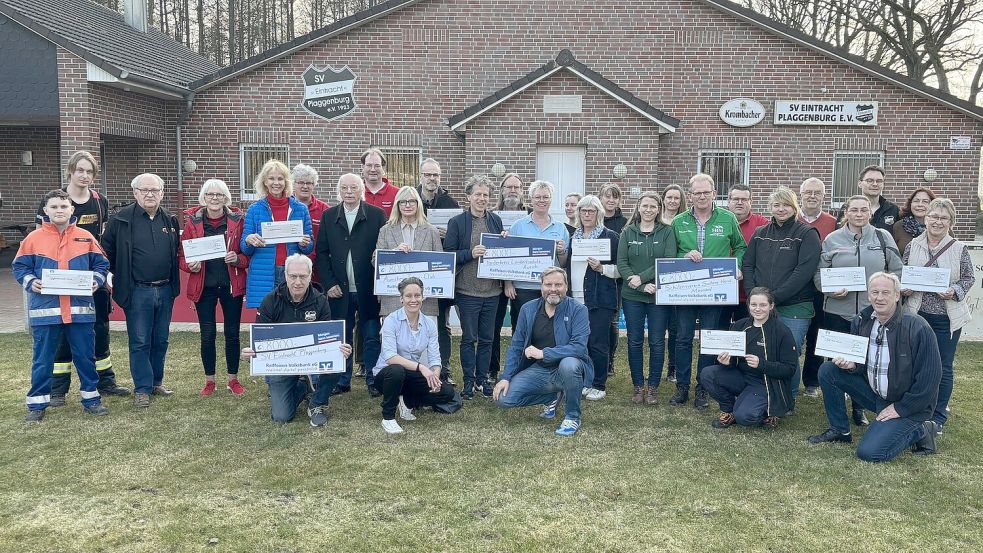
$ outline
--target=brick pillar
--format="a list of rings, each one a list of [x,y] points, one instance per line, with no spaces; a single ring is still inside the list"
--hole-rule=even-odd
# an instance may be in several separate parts
[[[87,79],[87,64],[84,60],[62,48],[58,48],[57,54],[58,64],[58,76],[60,123],[60,164],[63,168],[72,154],[80,150],[88,150],[99,160],[100,133],[97,122],[92,119],[90,106],[89,87]]]

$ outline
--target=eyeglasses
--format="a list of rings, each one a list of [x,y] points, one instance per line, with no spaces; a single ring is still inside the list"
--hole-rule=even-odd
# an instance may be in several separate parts
[[[800,195],[805,197],[810,196],[821,196],[825,193],[822,191],[802,191],[801,190]]]
[[[422,173],[423,177],[428,178],[439,178],[441,175],[441,173]]]
[[[225,197],[226,196],[222,193],[205,193],[204,196],[208,198],[211,198],[216,199]]]
[[[705,197],[714,194],[714,192],[710,191],[706,191],[704,192],[693,192],[689,193],[693,196],[698,197]]]
[[[409,205],[413,205],[415,206],[417,202],[415,201],[417,200],[401,200],[396,203],[400,206]]]
[[[952,220],[950,216],[944,215],[928,214],[930,215],[926,215],[926,218],[936,221],[945,222],[949,222]]]
[[[551,197],[549,196],[535,196],[531,198],[533,201],[540,202],[547,202],[551,201]]]
[[[877,179],[867,178],[862,181],[863,182],[869,185],[874,184],[882,184],[886,181],[883,179]]]
[[[579,213],[591,215],[597,214],[598,211],[596,209],[582,208],[581,208]]]
[[[316,184],[312,181],[309,181],[295,180],[295,185],[300,186],[313,186]]]
[[[135,191],[145,196],[153,196],[161,193],[163,189],[150,189],[136,188]]]

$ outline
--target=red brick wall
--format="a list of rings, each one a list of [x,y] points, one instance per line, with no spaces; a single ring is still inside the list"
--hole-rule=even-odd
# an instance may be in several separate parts
[[[238,144],[257,134],[280,134],[291,146],[291,163],[307,162],[321,171],[323,187],[331,189],[339,174],[356,168],[359,151],[370,145],[415,145],[442,162],[446,183],[458,198],[465,176],[499,161],[530,178],[535,164],[535,144],[552,135],[583,139],[588,151],[588,192],[605,179],[614,163],[625,162],[630,172],[623,185],[649,188],[684,182],[695,170],[700,147],[743,147],[751,150],[751,184],[758,192],[756,210],[762,211],[764,193],[781,184],[796,185],[809,175],[832,181],[832,151],[874,148],[885,151],[890,200],[900,201],[930,166],[940,173],[934,188],[947,191],[960,212],[959,235],[967,239],[976,210],[976,190],[983,123],[691,1],[666,2],[593,0],[468,2],[448,0],[423,2],[199,93],[185,137],[185,155],[200,165],[189,186],[211,176],[223,178],[238,189]],[[567,47],[579,60],[637,96],[683,121],[676,134],[657,138],[656,127],[567,74],[557,74],[468,125],[463,141],[447,128],[444,120],[552,59]],[[874,100],[880,102],[879,126],[871,128],[773,126],[774,100]],[[302,110],[302,72],[311,65],[349,66],[356,75],[356,112],[328,123]],[[755,98],[769,110],[765,121],[751,129],[726,127],[716,115],[722,102],[741,96]],[[582,115],[542,115],[542,95],[547,94],[583,94],[585,110]],[[973,151],[948,151],[949,135],[971,135]]]
[[[30,221],[34,217],[40,197],[45,192],[59,187],[62,179],[59,169],[58,128],[53,127],[0,127],[0,144],[4,144],[0,151],[0,191],[3,201],[0,211],[0,226]],[[21,151],[30,150],[33,156],[33,166],[24,166],[21,162]],[[22,238],[18,231],[4,231],[3,234],[9,243],[18,241]]]

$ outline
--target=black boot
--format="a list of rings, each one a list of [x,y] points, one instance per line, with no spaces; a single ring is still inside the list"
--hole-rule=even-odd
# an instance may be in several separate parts
[[[689,393],[689,388],[682,386],[677,386],[676,391],[670,399],[669,403],[672,405],[680,405],[684,404],[688,401]]]

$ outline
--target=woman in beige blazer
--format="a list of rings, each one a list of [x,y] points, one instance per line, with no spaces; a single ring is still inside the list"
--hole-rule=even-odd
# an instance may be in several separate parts
[[[422,202],[415,188],[404,185],[396,194],[394,208],[388,221],[380,230],[376,246],[376,250],[400,250],[405,252],[418,251],[443,251],[442,245],[437,228],[427,222]],[[400,298],[396,296],[380,296],[381,309],[380,314],[384,318],[401,307]],[[424,315],[436,317],[438,310],[436,298],[424,299],[422,311]]]

